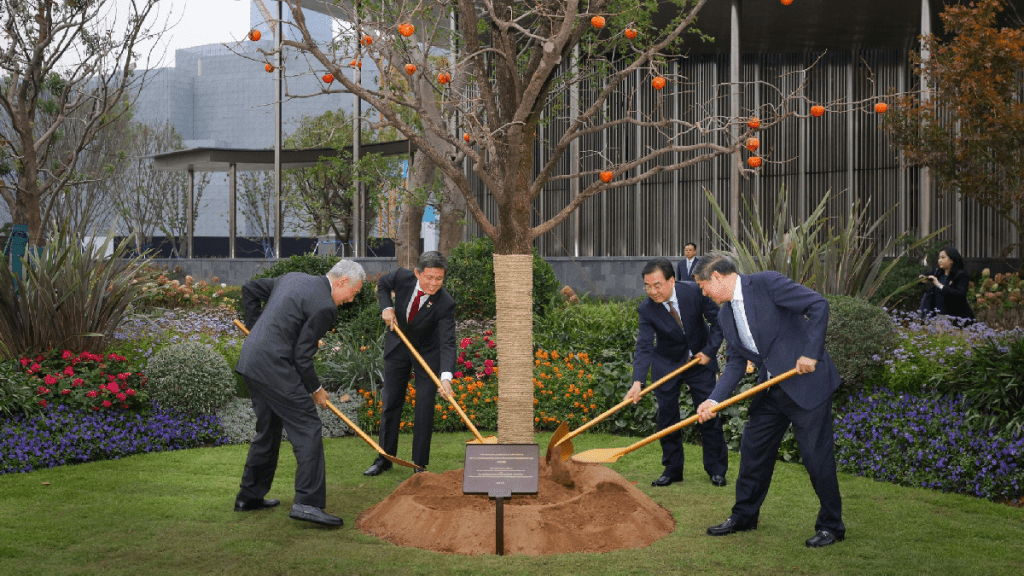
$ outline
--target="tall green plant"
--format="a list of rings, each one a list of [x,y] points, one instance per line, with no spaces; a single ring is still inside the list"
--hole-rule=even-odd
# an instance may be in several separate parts
[[[96,244],[64,226],[48,244],[32,251],[23,259],[23,277],[18,279],[6,262],[0,268],[0,342],[8,354],[17,355],[42,353],[53,348],[100,352],[105,347],[105,335],[111,333],[121,321],[129,307],[141,294],[139,287],[134,281],[136,275],[150,258],[140,256],[125,258],[131,245],[128,240],[121,241],[108,256],[104,257],[113,239],[109,234],[102,244]]]
[[[852,207],[846,220],[831,219],[825,212],[832,193],[827,193],[813,211],[798,226],[792,219],[788,191],[782,189],[775,204],[772,227],[766,230],[761,223],[765,221],[756,203],[744,202],[747,219],[739,235],[734,229],[709,190],[705,193],[724,231],[724,236],[712,227],[712,232],[719,242],[731,246],[740,273],[750,273],[767,270],[777,271],[823,294],[847,295],[863,299],[870,299],[905,255],[932,241],[944,228],[913,242],[907,242],[902,238],[892,238],[881,249],[877,249],[873,238],[883,223],[893,213],[891,209],[873,222],[869,221],[868,209],[858,201]],[[896,257],[886,263],[886,254],[897,253]],[[909,287],[901,286],[894,294]]]

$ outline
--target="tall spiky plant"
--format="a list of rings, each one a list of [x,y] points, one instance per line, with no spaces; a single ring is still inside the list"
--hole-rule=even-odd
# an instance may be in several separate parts
[[[6,355],[37,354],[55,348],[100,352],[105,347],[105,336],[113,331],[121,321],[130,306],[141,294],[135,280],[136,274],[149,260],[148,256],[125,258],[130,246],[128,238],[121,242],[106,256],[113,239],[110,234],[98,245],[64,225],[47,245],[29,251],[23,259],[23,275],[19,279],[6,262],[0,268],[0,348]]]
[[[731,228],[728,219],[709,191],[704,191],[721,225],[724,235],[711,228],[719,244],[730,245],[739,271],[746,274],[772,269],[821,293],[851,296],[867,300],[879,289],[889,272],[910,252],[926,244],[943,232],[944,228],[911,243],[902,243],[898,237],[890,238],[880,250],[873,239],[879,228],[892,213],[895,206],[873,222],[869,221],[868,208],[856,201],[846,220],[833,220],[825,214],[832,193],[826,193],[815,209],[797,226],[790,215],[789,193],[783,187],[776,201],[770,230],[760,224],[764,221],[756,203],[745,202],[746,222],[741,235]],[[886,299],[910,286],[909,285],[898,289]],[[894,253],[895,257],[887,262],[887,255]]]

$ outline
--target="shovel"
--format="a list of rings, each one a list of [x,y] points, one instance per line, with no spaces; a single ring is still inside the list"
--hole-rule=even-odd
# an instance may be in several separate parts
[[[626,399],[615,406],[570,433],[567,424],[563,421],[550,439],[545,461],[550,462],[552,452],[556,447],[561,446],[561,460],[566,461],[573,455],[574,446],[570,440],[624,407],[632,403],[633,399]],[[639,396],[644,395],[677,376],[700,361],[695,358],[640,391]]]
[[[415,469],[421,469],[423,468],[411,462],[406,461],[386,453],[379,445],[329,401],[325,404],[336,415],[350,428],[359,436],[378,452],[382,456],[394,463],[403,466]],[[233,322],[245,335],[249,335],[249,330],[237,319]]]
[[[667,435],[671,434],[697,421],[699,416],[696,414],[657,433],[624,448],[608,448],[588,450],[572,456],[573,461],[584,463],[614,463],[621,457]],[[711,412],[717,412],[731,405],[758,393],[798,373],[798,369],[794,368],[786,372],[725,400],[711,408]]]
[[[483,437],[478,430],[465,413],[454,397],[448,397],[442,394],[451,404],[455,409],[463,421],[474,435],[476,439],[467,441],[467,443],[482,444],[497,444],[498,440],[496,436],[491,436]],[[442,386],[441,381],[410,342],[399,327],[395,321],[391,326],[410,351],[430,376],[439,390]]]

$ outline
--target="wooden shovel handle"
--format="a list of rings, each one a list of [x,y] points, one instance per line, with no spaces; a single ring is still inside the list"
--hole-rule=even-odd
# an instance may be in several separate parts
[[[392,323],[392,330],[397,334],[424,369],[430,376],[438,388],[442,388],[442,384],[438,377],[411,343],[399,327],[397,321]],[[455,409],[461,418],[480,443],[485,443],[485,440],[454,398],[454,390],[453,396],[449,397],[442,393],[441,395],[446,398]]]
[[[723,409],[758,393],[798,373],[797,367],[788,371],[751,388],[746,391],[726,399],[710,409],[716,413]],[[655,434],[637,442],[624,449],[619,454],[620,456],[633,451],[662,438],[696,422],[699,418],[699,414],[695,414]]]
[[[618,404],[565,436],[554,445],[556,446],[576,436],[602,421],[619,410],[633,402],[632,400],[627,398],[622,401]],[[674,378],[700,361],[695,357],[685,364],[661,378],[640,392],[638,396],[643,396],[668,381]]]

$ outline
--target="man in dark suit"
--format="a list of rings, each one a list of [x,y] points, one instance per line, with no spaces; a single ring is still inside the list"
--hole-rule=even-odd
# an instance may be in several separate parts
[[[702,294],[696,284],[689,282],[675,282],[671,262],[664,258],[655,258],[645,265],[642,275],[648,297],[639,305],[639,329],[633,365],[633,384],[626,396],[636,403],[649,371],[653,380],[658,380],[696,356],[700,363],[653,390],[657,403],[657,428],[662,430],[680,421],[679,399],[681,386],[687,384],[695,407],[706,400],[714,387],[718,366],[716,355],[722,340],[722,333],[717,323],[718,306]],[[702,439],[704,468],[714,486],[725,486],[728,461],[728,451],[720,420],[715,420],[699,426]],[[683,480],[684,455],[681,431],[661,438],[663,473],[651,486],[667,486]]]
[[[676,278],[679,281],[693,281],[692,271],[697,259],[697,244],[690,242],[685,245],[684,250],[684,254],[685,258],[678,263]]]
[[[256,435],[251,444],[235,505],[235,511],[247,511],[278,506],[280,500],[263,498],[269,492],[276,470],[283,428],[287,430],[297,462],[294,502],[290,518],[331,526],[342,526],[342,519],[325,513],[326,497],[325,461],[321,434],[322,424],[315,406],[327,407],[328,395],[320,384],[313,362],[320,338],[336,324],[338,305],[352,301],[362,286],[366,274],[358,263],[342,259],[323,277],[294,272],[280,277],[251,280],[243,286],[241,292],[249,334],[244,342],[236,370],[246,381],[256,416]]]
[[[750,405],[741,444],[741,464],[736,486],[736,501],[729,518],[723,523],[708,529],[708,535],[719,536],[757,528],[760,509],[769,488],[780,443],[788,427],[792,424],[802,459],[820,503],[814,536],[805,542],[808,547],[826,547],[845,538],[845,527],[841,517],[841,498],[837,478],[832,421],[832,397],[841,382],[837,370],[825,348],[825,338],[829,314],[829,304],[820,294],[772,270],[740,277],[733,262],[721,253],[700,258],[694,272],[696,281],[708,296],[722,307],[718,319],[727,343],[727,364],[708,400],[697,407],[701,422],[716,418],[710,408],[731,396],[739,383],[749,360],[759,369],[758,382],[795,368],[799,373],[755,396]]]
[[[377,293],[383,319],[389,328],[396,323],[435,374],[441,371],[442,395],[452,397],[451,380],[456,358],[454,300],[442,286],[448,263],[440,252],[430,251],[421,255],[414,270],[401,268],[379,278]],[[425,372],[399,337],[392,331],[387,332],[384,350],[385,368],[379,444],[386,453],[396,456],[400,421],[410,374],[414,368],[416,399],[412,454],[413,462],[422,470],[428,465],[433,425],[437,388],[429,374]],[[380,455],[363,474],[374,477],[391,468],[393,463]]]

